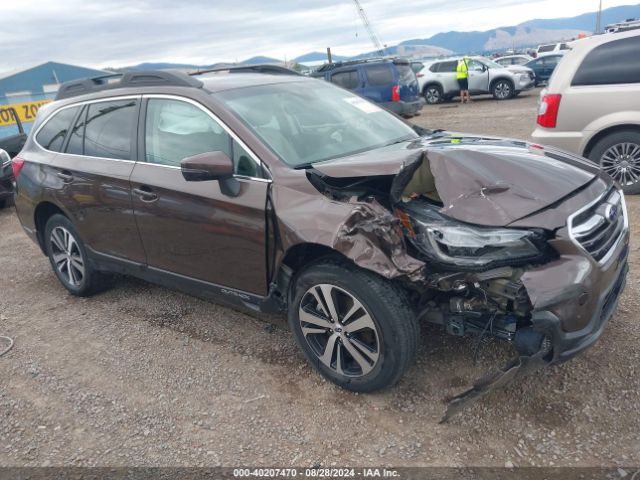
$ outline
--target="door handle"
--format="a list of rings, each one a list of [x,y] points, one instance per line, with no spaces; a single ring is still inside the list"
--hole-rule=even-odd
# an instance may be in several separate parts
[[[158,195],[153,192],[149,187],[141,187],[139,188],[134,188],[132,192],[140,197],[141,201],[146,202],[153,202],[158,199]]]
[[[62,179],[64,183],[70,183],[72,182],[74,177],[73,176],[70,172],[66,171],[60,171],[62,172],[57,172],[57,176],[61,179]]]

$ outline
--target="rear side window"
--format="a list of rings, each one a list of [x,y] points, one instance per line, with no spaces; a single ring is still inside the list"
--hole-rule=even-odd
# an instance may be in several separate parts
[[[359,84],[358,73],[355,69],[350,71],[339,72],[332,74],[331,78],[331,82],[346,89],[353,90],[357,88]]]
[[[393,83],[393,75],[389,64],[380,64],[378,65],[367,65],[365,68],[366,76],[368,80],[369,85],[374,86],[384,86]]]
[[[396,68],[398,72],[399,79],[399,83],[403,85],[410,85],[417,82],[417,80],[414,72],[409,65],[397,65],[396,63]]]
[[[36,136],[36,140],[39,145],[48,150],[56,152],[60,152],[62,148],[66,135],[71,126],[71,123],[75,117],[80,107],[72,107],[61,110],[53,115],[44,125],[40,130]]]
[[[539,47],[538,52],[541,53],[550,52],[554,50],[555,46],[556,45],[547,45]]]
[[[136,100],[120,100],[94,103],[89,105],[86,120],[84,142],[84,155],[97,157],[127,160],[131,159],[131,148],[136,108]]]
[[[456,72],[458,62],[457,61],[452,61],[442,62],[438,64],[439,66],[437,71],[440,72]]]
[[[566,43],[562,43],[560,46],[560,50],[568,50],[569,48],[567,44]]]
[[[614,41],[598,46],[587,55],[578,69],[572,81],[572,86],[602,85],[640,83],[640,58],[637,54],[640,50],[640,37],[632,37]]]

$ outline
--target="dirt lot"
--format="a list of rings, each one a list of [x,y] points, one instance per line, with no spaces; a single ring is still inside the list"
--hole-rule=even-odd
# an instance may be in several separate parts
[[[473,341],[447,337],[436,328],[424,328],[419,360],[397,387],[372,395],[355,395],[332,386],[307,367],[282,319],[254,317],[132,279],[122,279],[110,290],[89,300],[69,296],[52,274],[48,261],[25,236],[12,210],[0,211],[0,332],[16,339],[14,350],[0,359],[0,465],[202,465],[337,466],[393,465],[397,466],[542,465],[620,466],[640,463],[640,416],[637,411],[640,387],[638,242],[635,238],[640,220],[640,198],[629,198],[632,231],[631,274],[618,313],[596,345],[572,362],[536,373],[524,381],[487,397],[448,424],[438,425],[446,397],[460,392],[484,371],[506,359],[510,350],[494,343],[484,348],[476,366],[472,361]],[[447,105],[426,107],[416,121],[425,126],[526,138],[532,130],[537,95],[537,90],[502,104],[486,98],[464,106]]]

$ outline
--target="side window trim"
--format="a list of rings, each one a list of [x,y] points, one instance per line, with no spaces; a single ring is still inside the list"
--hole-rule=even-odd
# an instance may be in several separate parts
[[[71,122],[71,126],[64,140],[60,153],[66,153],[73,131],[78,120],[83,114],[86,115],[86,111],[87,109],[86,105],[80,105],[80,109],[73,118]],[[84,144],[84,138],[83,141]]]
[[[45,151],[55,153],[60,153],[66,155],[79,156],[91,158],[97,158],[103,160],[134,163],[136,161],[132,159],[127,160],[104,157],[99,157],[84,155],[79,155],[63,152],[67,147],[69,139],[69,135],[67,133],[63,146],[63,151],[59,152],[54,152],[43,147],[37,140],[37,136],[43,127],[56,115],[63,110],[71,108],[80,107],[80,113],[85,112],[90,104],[133,99],[137,100],[137,108],[140,109],[142,95],[125,95],[123,96],[106,97],[98,99],[79,102],[63,106],[55,110],[41,123],[33,134],[33,141],[39,148]],[[133,142],[131,146],[132,148],[132,158],[136,158],[134,151],[137,150],[136,145],[137,142]],[[77,112],[71,125],[72,129],[78,117],[78,113]],[[134,122],[134,132],[135,130],[135,120]]]
[[[252,180],[266,182],[271,182],[271,175],[269,171],[263,163],[257,156],[236,133],[228,127],[221,119],[205,106],[198,102],[190,98],[177,95],[165,94],[144,94],[140,103],[141,111],[137,128],[137,132],[138,136],[136,157],[138,162],[160,167],[177,169],[181,168],[176,166],[155,164],[146,161],[145,154],[145,140],[146,116],[148,101],[150,99],[164,99],[180,101],[193,105],[201,110],[219,124],[232,140],[238,143],[249,155],[256,164],[259,172],[268,172],[268,178],[250,177],[234,174],[234,178]],[[141,109],[144,105],[144,110]]]

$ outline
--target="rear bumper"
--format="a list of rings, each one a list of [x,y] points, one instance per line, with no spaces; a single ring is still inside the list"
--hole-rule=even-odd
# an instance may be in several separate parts
[[[582,132],[573,132],[549,130],[538,126],[531,135],[533,142],[543,145],[548,145],[579,155],[583,154],[585,140]]]
[[[426,102],[423,97],[422,99],[421,97],[416,100],[411,102],[400,101],[398,102],[384,102],[380,105],[398,115],[409,115],[414,114],[420,111]]]

